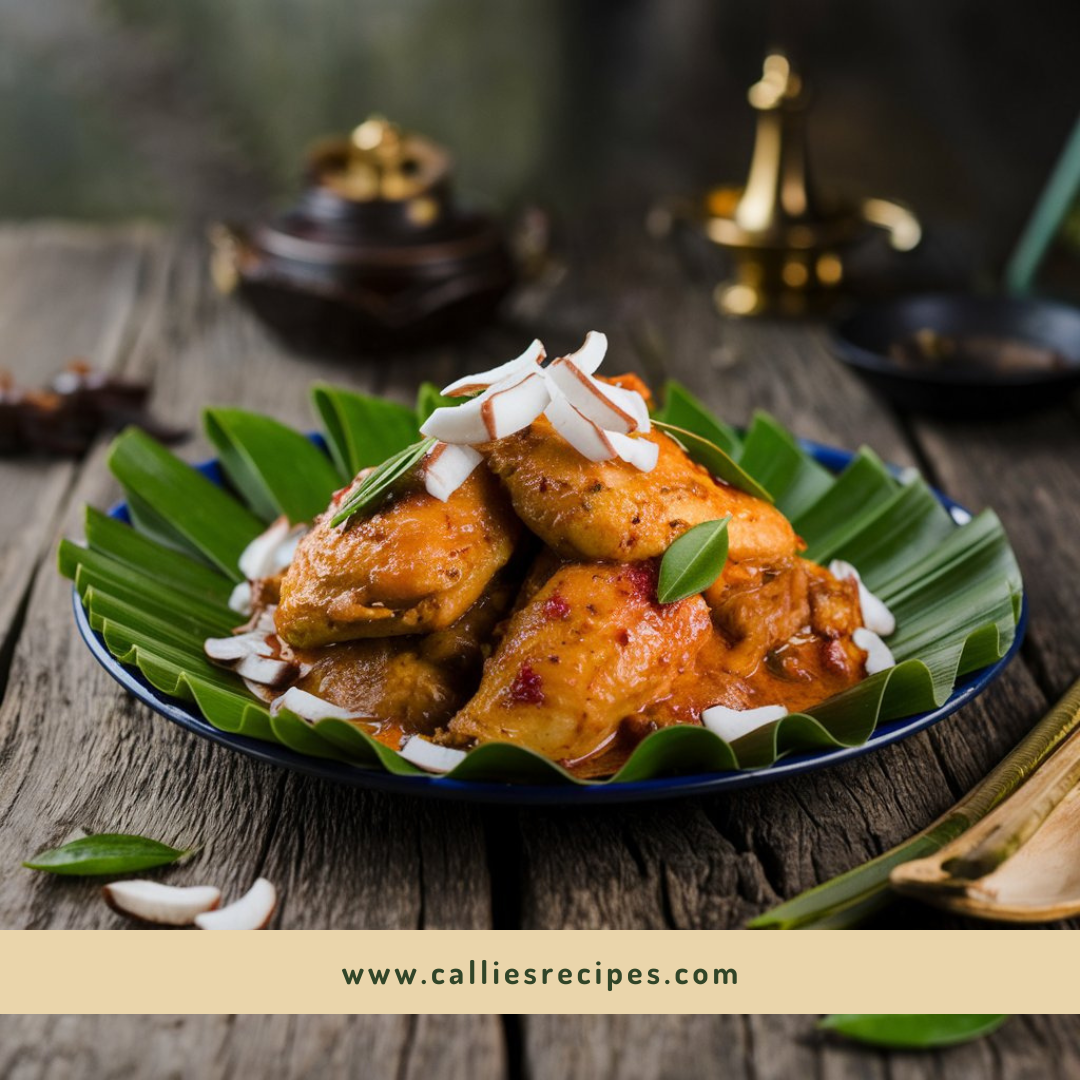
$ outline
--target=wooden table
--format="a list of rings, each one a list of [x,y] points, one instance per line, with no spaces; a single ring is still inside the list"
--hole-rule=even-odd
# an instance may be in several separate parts
[[[72,625],[70,587],[53,569],[57,539],[79,533],[83,502],[105,505],[118,493],[104,466],[104,441],[83,461],[4,460],[0,472],[0,928],[99,928],[125,925],[95,899],[96,887],[18,869],[20,860],[83,827],[206,845],[198,872],[235,894],[263,873],[281,888],[280,928],[725,928],[881,851],[928,823],[989,770],[1079,672],[1080,647],[1080,420],[1075,403],[1027,420],[951,426],[897,415],[830,359],[819,328],[801,325],[717,321],[708,299],[709,280],[637,229],[600,220],[575,236],[563,279],[526,290],[509,321],[467,344],[373,365],[320,362],[286,353],[239,305],[212,292],[201,240],[144,229],[35,225],[0,229],[0,364],[28,383],[41,383],[74,354],[125,375],[153,379],[155,409],[164,420],[194,427],[203,403],[238,403],[308,427],[306,387],[316,376],[408,400],[419,377],[443,380],[507,357],[537,332],[555,348],[570,348],[592,327],[612,337],[609,367],[677,375],[733,423],[764,407],[808,438],[852,448],[866,442],[892,462],[918,465],[935,484],[975,510],[992,504],[1004,519],[1025,573],[1033,620],[1022,656],[984,697],[926,733],[845,766],[735,795],[581,813],[436,804],[341,788],[255,763],[176,729],[124,694],[90,657]],[[810,1040],[806,1018],[363,1018],[289,1021],[155,1018],[146,1022],[14,1019],[0,1025],[0,1075],[94,1075],[94,1062],[121,1074],[136,1061],[154,1061],[161,1076],[177,1054],[200,1076],[311,1071],[328,1061],[379,1061],[389,1074],[482,1077],[689,1076],[713,1062],[753,1077],[894,1075],[894,1063]],[[1062,1018],[1015,1021],[991,1040],[938,1058],[901,1059],[896,1075],[1080,1075],[1079,1024]],[[881,925],[942,928],[964,925],[913,907],[896,906]],[[197,438],[182,452],[196,459],[209,453]]]

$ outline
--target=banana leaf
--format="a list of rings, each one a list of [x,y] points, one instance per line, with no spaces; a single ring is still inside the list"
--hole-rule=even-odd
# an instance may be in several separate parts
[[[299,752],[405,776],[426,774],[356,724],[332,718],[311,724],[285,709],[273,717],[236,676],[209,663],[201,650],[204,638],[226,634],[240,619],[227,605],[240,553],[270,515],[312,515],[323,508],[334,485],[416,440],[423,413],[436,403],[431,389],[422,396],[417,410],[320,384],[311,393],[328,451],[276,421],[231,409],[207,412],[208,433],[222,453],[221,467],[235,491],[221,487],[140,432],[122,432],[110,452],[110,466],[129,497],[132,526],[87,508],[85,547],[65,539],[59,549],[59,570],[73,580],[92,625],[116,659],[138,669],[157,690],[193,703],[213,727],[281,744]],[[999,519],[989,510],[958,526],[921,478],[898,479],[866,448],[837,477],[825,470],[776,419],[759,412],[743,440],[681,387],[673,386],[659,415],[721,446],[755,482],[770,491],[818,560],[842,558],[852,562],[897,616],[898,630],[888,639],[898,664],[802,714],[792,714],[730,743],[702,727],[674,726],[650,734],[609,781],[583,781],[529,750],[501,743],[474,748],[448,775],[461,780],[580,785],[635,781],[667,775],[764,768],[790,753],[861,746],[881,723],[935,709],[950,697],[958,678],[1004,657],[1015,636],[1022,590],[1019,570]]]

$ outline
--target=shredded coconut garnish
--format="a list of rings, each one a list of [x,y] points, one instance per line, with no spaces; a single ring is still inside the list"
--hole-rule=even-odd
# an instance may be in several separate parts
[[[607,337],[591,330],[578,351],[558,358],[546,368],[540,365],[547,354],[541,341],[535,341],[520,356],[498,367],[459,379],[442,389],[445,396],[479,394],[466,404],[436,409],[421,428],[421,434],[438,440],[426,459],[425,484],[428,492],[443,502],[464,482],[481,459],[474,447],[513,435],[544,414],[561,436],[589,461],[620,459],[647,473],[655,467],[659,450],[655,443],[632,437],[651,431],[647,404],[639,392],[606,384],[593,376],[606,355]]]

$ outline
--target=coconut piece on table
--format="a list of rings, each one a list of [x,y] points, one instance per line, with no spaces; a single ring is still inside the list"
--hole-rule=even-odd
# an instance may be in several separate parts
[[[764,706],[745,710],[738,710],[719,705],[705,709],[701,715],[703,725],[728,742],[734,741],[766,725],[778,721],[789,713],[785,706],[777,704]]]
[[[273,885],[266,878],[259,878],[242,898],[224,907],[197,915],[194,921],[198,928],[204,930],[260,930],[266,928],[277,906],[277,893]]]
[[[125,880],[104,886],[103,893],[106,903],[118,912],[149,923],[167,926],[188,926],[193,924],[197,916],[218,907],[221,895],[220,890],[212,886],[175,886],[147,880]]]

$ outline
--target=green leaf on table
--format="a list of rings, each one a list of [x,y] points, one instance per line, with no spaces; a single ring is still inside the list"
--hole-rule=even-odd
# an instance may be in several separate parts
[[[193,849],[177,849],[157,841],[136,835],[116,834],[98,834],[79,838],[54,849],[44,851],[22,865],[28,868],[65,876],[97,876],[130,873],[170,864],[190,854]]]
[[[420,462],[436,440],[425,439],[406,448],[384,462],[368,475],[348,498],[331,520],[331,526],[337,526],[361,511],[372,508],[386,496],[395,484]]]
[[[670,435],[686,452],[691,459],[706,468],[712,475],[745,492],[771,503],[774,501],[772,495],[748,473],[727,453],[714,443],[692,431],[658,420],[653,420],[654,425]]]
[[[1005,1014],[832,1014],[820,1021],[819,1027],[858,1042],[887,1049],[931,1049],[955,1045],[985,1036],[998,1029],[1009,1017]]]
[[[700,593],[709,588],[721,574],[727,561],[729,541],[727,525],[731,519],[729,514],[722,519],[702,523],[690,529],[672,543],[663,556],[660,567],[657,594],[660,603],[672,603]]]
[[[217,450],[222,468],[234,486],[253,511],[268,522],[284,514],[292,524],[310,522],[324,510],[332,494],[341,485],[341,478],[324,452],[304,435],[271,418],[235,408],[207,408],[203,414],[204,428],[209,440]]]
[[[235,581],[241,580],[238,561],[247,544],[264,530],[264,523],[224,490],[139,429],[128,428],[114,440],[108,455],[109,468],[127,491],[134,494],[156,516],[167,521],[174,533]]]
[[[695,395],[675,380],[669,380],[665,385],[663,393],[664,405],[654,415],[654,419],[692,432],[711,442],[733,457],[737,457],[741,449],[741,440],[733,428],[716,418]]]
[[[324,428],[331,457],[345,481],[352,479],[361,469],[378,464],[415,442],[418,436],[418,424],[414,410],[397,403],[316,382],[311,391],[312,405]]]

